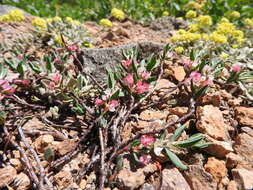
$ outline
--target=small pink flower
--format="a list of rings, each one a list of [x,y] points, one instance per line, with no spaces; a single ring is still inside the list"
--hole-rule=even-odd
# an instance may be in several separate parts
[[[58,58],[55,58],[53,61],[54,64],[58,64],[62,61]]]
[[[60,74],[56,74],[51,77],[51,78],[55,84],[58,84],[60,81],[62,77]]]
[[[0,80],[0,88],[1,92],[5,94],[12,95],[15,91],[16,89],[11,87],[8,81],[6,80]]]
[[[201,73],[197,72],[198,71],[193,71],[190,75],[190,79],[192,79],[194,84],[198,86],[200,82],[201,78]]]
[[[68,48],[68,50],[73,52],[78,50],[78,46],[75,44],[71,45],[70,45],[66,48]]]
[[[142,164],[146,165],[149,164],[151,160],[151,156],[149,155],[143,155],[141,156],[140,156],[139,160]]]
[[[147,147],[153,144],[156,140],[152,135],[142,135],[140,139],[141,144],[145,147]]]
[[[205,65],[203,69],[204,74],[205,73],[207,73],[211,72],[212,68],[208,65]]]
[[[239,65],[233,65],[232,70],[235,72],[240,72],[241,68]]]
[[[139,80],[136,84],[136,88],[135,89],[138,94],[142,94],[149,91],[149,89],[150,85],[147,83],[140,81]]]
[[[52,81],[51,81],[48,86],[50,89],[54,89],[56,85],[56,83]]]
[[[117,109],[115,109],[118,105],[119,107],[119,102],[116,100],[111,100],[109,103],[109,111],[113,112]]]
[[[99,106],[105,103],[104,102],[102,99],[98,98],[96,98],[95,103],[96,106]]]
[[[122,64],[123,66],[128,67],[132,64],[132,59],[128,59],[130,60],[123,61]]]
[[[20,55],[19,54],[16,58],[20,61],[24,58]]]
[[[185,67],[190,68],[192,67],[193,63],[192,61],[188,60],[184,60],[183,64],[184,64]]]
[[[213,84],[213,79],[211,77],[207,77],[207,79],[201,82],[201,86],[204,86],[202,87],[207,86],[212,86]]]
[[[124,84],[128,86],[132,87],[134,83],[133,75],[132,74],[128,74],[123,80]]]
[[[0,85],[2,89],[5,89],[10,88],[10,85],[8,81],[6,80],[4,80],[0,79]]]
[[[25,86],[30,84],[30,80],[26,79],[15,79],[14,78],[13,83],[19,85],[17,84],[25,85]]]
[[[146,79],[150,78],[151,73],[146,71],[145,71],[141,73],[141,78],[143,78],[144,80],[148,80]]]

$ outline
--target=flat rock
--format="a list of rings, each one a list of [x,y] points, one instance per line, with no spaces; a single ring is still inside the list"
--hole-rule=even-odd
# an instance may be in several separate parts
[[[232,142],[226,141],[219,141],[212,138],[208,136],[206,138],[207,143],[209,143],[208,147],[204,148],[203,150],[215,157],[220,158],[225,158],[227,154],[234,151],[233,147],[232,146]]]
[[[253,108],[251,107],[246,107],[238,106],[240,107],[236,107],[235,110],[236,114],[236,118],[240,125],[244,126],[248,126],[252,128],[253,128]]]
[[[14,182],[15,186],[15,190],[28,190],[30,188],[31,184],[30,178],[24,173],[23,172],[19,173],[16,177]]]
[[[0,169],[0,188],[4,187],[5,185],[9,185],[15,178],[17,174],[17,172],[15,168],[11,166],[7,166],[5,167]]]
[[[221,160],[219,160],[213,157],[209,157],[207,162],[204,167],[207,172],[209,173],[216,179],[217,183],[223,179],[223,178],[227,176],[227,169],[225,163],[225,161]]]
[[[120,64],[121,60],[124,60],[123,52],[129,51],[130,49],[137,48],[139,57],[145,58],[153,54],[156,54],[162,51],[165,45],[165,44],[151,42],[147,41],[142,41],[144,42],[134,43],[106,48],[91,48],[83,49],[80,55],[78,55],[79,60],[83,63],[83,66],[85,71],[90,73],[99,81],[103,81],[106,76],[106,69],[110,68],[114,68],[118,65]]]
[[[243,167],[248,168],[252,168],[253,158],[253,137],[252,137],[245,133],[240,133],[235,140],[234,148],[236,153],[242,157],[243,158],[241,162],[238,164],[241,165]]]
[[[0,16],[6,14],[10,11],[13,10],[19,10],[23,11],[26,16],[32,16],[30,14],[21,9],[14,6],[6,5],[1,5],[0,3]]]
[[[190,186],[189,185],[186,181],[184,177],[182,175],[177,168],[173,167],[169,168],[165,168],[162,172],[162,179],[161,190],[191,190]]]
[[[213,105],[205,105],[207,106],[199,107],[197,109],[197,118],[198,120],[196,126],[198,130],[199,131],[212,137],[217,140],[224,140],[228,139],[228,134],[227,129],[228,127],[224,120],[222,113],[219,109],[218,107],[214,107]]]
[[[243,190],[252,189],[253,187],[253,171],[250,171],[242,168],[240,169],[233,169],[232,171],[232,175],[234,180],[237,184],[237,185],[239,188],[239,190]]]
[[[183,174],[186,180],[190,186],[191,188],[191,190],[217,190],[217,183],[213,176],[209,173],[205,171],[203,167],[198,165],[192,165],[188,167],[189,169],[185,171],[184,172]]]

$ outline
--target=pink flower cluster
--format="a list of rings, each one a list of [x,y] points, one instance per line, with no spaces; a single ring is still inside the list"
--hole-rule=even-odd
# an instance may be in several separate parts
[[[14,84],[27,86],[28,85],[30,84],[30,80],[26,79],[14,79],[13,82]]]
[[[133,60],[131,59],[125,61],[123,61],[122,64],[124,67],[128,67],[132,64]]]
[[[49,84],[49,88],[54,89],[56,86],[57,85],[59,84],[62,78],[62,75],[57,73],[58,74],[53,74],[55,75],[51,76],[51,80],[52,80]]]
[[[240,72],[241,71],[241,67],[238,65],[233,65],[232,68],[233,71],[236,72]]]
[[[194,85],[198,87],[200,86],[204,87],[205,86],[212,86],[213,84],[213,78],[207,75],[208,76],[204,76],[200,73],[196,71],[192,71],[194,72],[191,72],[189,78],[185,79],[184,83],[187,85],[190,85],[191,81],[192,81]],[[207,72],[209,68],[205,68],[207,69],[206,72]]]
[[[141,156],[140,156],[139,160],[142,164],[146,165],[149,164],[151,160],[151,156],[149,155],[143,155]]]
[[[111,112],[115,112],[116,111],[116,107],[118,107],[120,105],[118,101],[116,100],[112,100],[107,103],[101,99],[100,98],[96,98],[95,103],[96,107],[102,107],[100,106],[105,105],[104,111],[105,109],[105,111],[108,110]]]
[[[0,100],[2,100],[5,96],[4,97],[5,93],[7,95],[11,95],[15,92],[15,88],[11,87],[9,82],[6,80],[0,79]]]
[[[145,147],[149,147],[150,145],[154,144],[154,143],[156,140],[154,136],[150,135],[142,135],[140,139],[140,143]]]
[[[147,83],[140,80],[139,79],[136,83],[135,88],[136,93],[138,94],[142,94],[148,92],[150,88],[150,85]],[[134,79],[132,74],[127,74],[127,75],[123,80],[124,84],[129,87],[132,88],[134,85]],[[147,74],[146,72],[145,75]]]

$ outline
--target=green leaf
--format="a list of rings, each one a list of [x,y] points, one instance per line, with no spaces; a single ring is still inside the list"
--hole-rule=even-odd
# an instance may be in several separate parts
[[[33,71],[38,74],[41,72],[40,67],[37,65],[31,62],[28,63],[28,64],[32,70]]]
[[[46,64],[46,68],[49,73],[52,73],[53,71],[53,62],[52,62],[50,57],[45,57]]]
[[[1,79],[5,78],[7,74],[7,69],[2,65],[4,64],[0,64],[0,79]]]
[[[204,142],[205,141],[201,140],[199,141],[190,147],[193,148],[199,148],[197,149],[205,148],[209,146],[209,144]]]
[[[178,138],[182,133],[185,129],[186,127],[186,125],[181,125],[183,126],[178,127],[172,137],[173,142],[174,141],[178,139]]]
[[[140,140],[137,139],[135,140],[131,143],[131,147],[137,146],[140,145]]]
[[[55,154],[53,149],[51,148],[47,148],[46,150],[45,148],[44,155],[44,159],[49,162],[52,162],[54,160]]]
[[[16,71],[16,64],[11,60],[10,62],[8,59],[4,59],[4,63],[8,65],[9,66],[11,70]]]
[[[20,75],[21,78],[23,78],[25,73],[25,70],[26,66],[25,68],[26,57],[23,57],[22,61],[20,62],[19,63],[17,67],[17,70]]]
[[[190,55],[190,59],[191,61],[195,61],[195,55],[194,50],[191,50]]]
[[[114,76],[114,75],[111,69],[109,69],[108,71],[107,69],[108,74],[107,79],[107,84],[108,88],[112,89],[112,87],[113,89],[116,82]]]
[[[152,56],[148,62],[147,67],[146,68],[148,72],[152,71],[158,64],[157,60],[156,62],[156,57],[154,56]]]
[[[208,88],[208,86],[205,86],[203,87],[196,92],[194,96],[196,98],[201,96],[205,94],[205,93]]]
[[[176,142],[172,145],[176,146],[185,148],[190,147],[197,142],[203,139],[204,137],[204,135],[200,133],[198,133],[194,135],[187,139],[187,140]]]
[[[181,169],[185,170],[187,169],[187,165],[186,167],[177,156],[177,155],[172,152],[167,148],[165,148],[165,151],[168,157],[172,162],[175,166]]]

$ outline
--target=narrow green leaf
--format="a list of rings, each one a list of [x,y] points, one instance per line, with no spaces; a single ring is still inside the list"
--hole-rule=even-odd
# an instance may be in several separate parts
[[[185,129],[186,127],[186,125],[181,125],[183,126],[178,127],[172,137],[173,142],[174,141],[178,139],[178,138],[182,133]]]
[[[5,78],[7,73],[7,69],[2,65],[4,64],[0,64],[0,79],[1,79]]]
[[[25,65],[26,59],[24,56],[21,62],[20,61],[17,67],[17,70],[20,75],[21,78],[23,78],[25,73]]]
[[[152,56],[148,62],[147,67],[146,68],[148,72],[152,71],[157,65],[156,57],[154,56]]]
[[[203,139],[204,138],[203,134],[199,133],[197,134],[196,134],[193,136],[192,136],[186,140],[177,142],[176,142],[172,145],[185,148],[187,147],[190,147],[197,142]]]
[[[114,87],[115,83],[114,75],[111,69],[106,71],[108,72],[107,80],[107,84],[108,88],[112,89]]]
[[[28,63],[28,64],[32,70],[33,71],[38,74],[41,72],[40,67],[37,65],[31,62]]]
[[[177,156],[177,155],[172,152],[167,148],[165,148],[165,151],[168,157],[172,162],[175,166],[181,169],[185,170],[187,169],[187,165],[186,167]]]
[[[53,71],[53,63],[50,58],[51,57],[47,57],[45,58],[46,64],[46,68],[49,73],[52,73]]]

